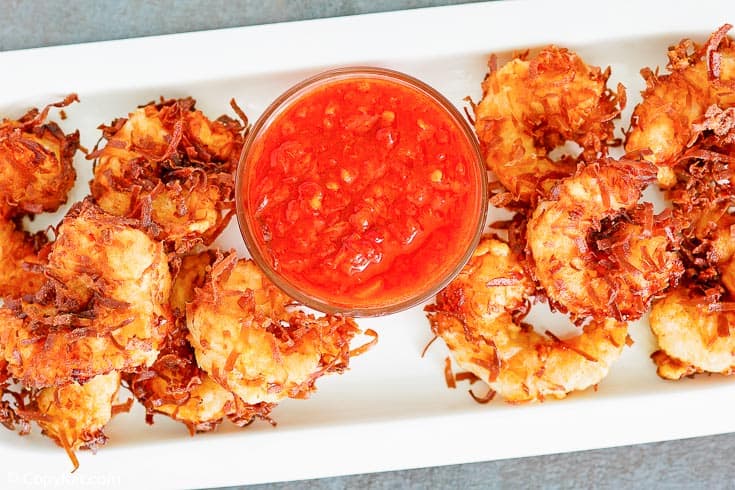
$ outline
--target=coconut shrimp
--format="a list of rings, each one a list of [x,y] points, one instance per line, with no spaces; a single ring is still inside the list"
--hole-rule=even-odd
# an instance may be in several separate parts
[[[653,305],[650,317],[650,326],[657,340],[659,349],[652,357],[657,366],[659,376],[666,379],[678,379],[684,376],[705,372],[719,373],[727,375],[735,373],[735,333],[731,330],[735,322],[735,312],[711,310],[703,302],[703,298],[686,288],[678,288]]]
[[[245,125],[225,116],[211,122],[195,106],[194,99],[186,98],[149,104],[136,110],[126,119],[117,119],[109,126],[101,126],[107,143],[87,157],[96,159],[94,178],[90,184],[92,196],[102,209],[115,215],[141,219],[154,238],[165,241],[170,248],[182,253],[199,243],[210,244],[228,223],[234,211],[234,185],[233,172],[239,158],[245,130]]]
[[[226,416],[238,425],[248,425],[255,417],[267,419],[272,406],[265,403],[254,405],[245,404],[235,395],[221,386],[197,366],[193,348],[187,339],[188,333],[185,316],[186,306],[195,296],[195,288],[203,287],[206,274],[217,256],[212,250],[183,257],[175,272],[170,301],[175,319],[175,327],[168,337],[157,360],[150,368],[129,376],[129,386],[136,397],[146,408],[148,420],[150,424],[155,413],[164,414],[187,425],[192,433],[213,430]]]
[[[268,416],[272,408],[271,404],[261,403],[250,405],[245,403],[238,397],[215,381],[197,366],[193,350],[187,338],[188,330],[179,326],[171,334],[163,348],[160,356],[151,368],[130,376],[129,386],[136,397],[146,408],[148,422],[152,423],[154,413],[163,414],[183,423],[187,426],[192,434],[214,430],[226,416],[237,425],[243,426],[249,424],[256,418],[270,420]]]
[[[552,335],[544,336],[535,332],[531,326],[521,322],[529,310],[529,299],[535,292],[535,284],[526,271],[517,253],[504,242],[496,238],[486,237],[481,242],[470,261],[455,280],[437,296],[436,303],[426,308],[433,332],[446,342],[458,364],[483,380],[508,402],[542,401],[548,398],[565,398],[571,391],[583,390],[598,383],[607,375],[612,364],[621,354],[627,338],[627,324],[610,319],[595,320],[586,325],[582,333],[574,338],[561,340]]]
[[[732,307],[732,299],[735,294],[735,240],[732,233],[735,228],[735,217],[727,211],[732,203],[725,202],[709,208],[701,209],[695,221],[689,229],[684,230],[685,240],[681,250],[688,266],[681,285],[662,299],[654,303],[650,316],[650,327],[657,340],[659,349],[652,357],[658,368],[658,374],[665,379],[676,379],[693,374],[704,372],[731,374],[735,368],[735,336],[731,330],[731,325],[735,325],[735,314]]]
[[[675,247],[670,221],[664,216],[654,218],[651,206],[638,207],[637,203],[646,184],[655,179],[655,167],[645,162],[608,159],[582,167],[574,176],[562,181],[553,193],[553,198],[539,203],[528,223],[527,230],[528,249],[535,265],[535,275],[555,307],[570,314],[577,321],[590,317],[602,318],[611,317],[621,320],[637,319],[644,314],[653,298],[678,280],[683,269]],[[640,223],[623,223],[604,234],[601,225],[604,220],[624,219],[631,210],[630,216],[639,216]]]
[[[703,372],[731,374],[735,365],[735,346],[730,329],[731,322],[735,321],[732,310],[732,299],[735,294],[735,216],[730,212],[735,202],[735,190],[731,168],[735,160],[735,127],[734,108],[723,109],[711,105],[701,121],[693,125],[691,145],[680,158],[677,167],[677,183],[667,193],[674,206],[674,212],[688,221],[688,226],[682,229],[683,237],[681,251],[686,267],[681,286],[653,305],[649,324],[658,342],[659,350],[652,355],[660,376],[669,380]]]
[[[0,346],[11,375],[29,389],[64,385],[72,381],[83,382],[95,376],[117,370],[131,370],[154,363],[171,323],[167,301],[170,293],[171,279],[163,246],[135,227],[133,222],[104,213],[88,200],[75,206],[63,221],[48,256],[48,264],[44,267],[45,283],[33,298],[7,302],[0,310]]]
[[[347,368],[350,356],[349,342],[360,331],[353,320],[337,315],[314,316],[293,308],[294,302],[271,283],[251,260],[238,260],[233,253],[217,261],[213,266],[205,285],[187,307],[187,324],[199,366],[221,385],[234,393],[246,404],[275,403],[285,398],[305,398],[313,390],[316,379],[325,374],[341,372]]]
[[[670,73],[661,75],[647,68],[643,69],[641,73],[646,82],[646,90],[642,92],[642,101],[634,110],[624,149],[629,153],[638,151],[651,152],[643,156],[658,167],[658,182],[661,187],[668,188],[674,185],[677,181],[675,166],[686,149],[690,146],[695,135],[694,126],[713,104],[723,109],[735,105],[735,43],[725,35],[731,26],[727,24],[716,31],[703,46],[686,39],[669,48],[667,69]]]
[[[529,60],[528,53],[519,55],[499,69],[495,65],[495,57],[491,58],[489,73],[482,84],[483,98],[475,108],[475,127],[487,164],[510,194],[513,200],[533,204],[537,198],[546,194],[558,179],[571,175],[576,170],[576,160],[571,157],[554,161],[549,155],[550,151],[570,140],[582,146],[582,158],[591,159],[606,151],[606,146],[613,143],[613,119],[617,117],[625,104],[624,88],[620,84],[616,95],[606,87],[610,72],[585,64],[579,56],[566,49],[549,45]]]
[[[62,101],[48,106],[41,111],[33,109],[17,120],[4,119],[0,123],[0,216],[5,218],[20,215],[56,211],[67,199],[67,194],[74,185],[76,174],[73,165],[73,156],[79,148],[79,133],[64,134],[57,124],[45,121],[51,107],[64,107],[79,99],[73,94]]]
[[[66,450],[76,470],[79,464],[74,451],[81,449],[90,449],[95,450],[106,443],[107,438],[102,430],[118,411],[126,411],[130,405],[115,405],[121,381],[120,373],[114,371],[110,373],[96,376],[81,385],[75,382],[59,387],[51,387],[40,390],[36,395],[30,417],[36,420],[45,435],[49,437]]]
[[[46,240],[42,232],[32,235],[23,230],[20,217],[36,213],[56,211],[66,201],[68,192],[74,184],[76,174],[72,163],[74,155],[79,147],[79,132],[65,135],[57,124],[46,120],[51,107],[63,107],[78,100],[74,93],[62,101],[46,107],[42,110],[32,109],[17,120],[3,119],[0,123],[0,298],[17,298],[34,292],[41,286],[42,276],[31,266],[39,261],[38,252]]]

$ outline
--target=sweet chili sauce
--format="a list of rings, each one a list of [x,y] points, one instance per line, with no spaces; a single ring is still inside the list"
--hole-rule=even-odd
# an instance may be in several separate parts
[[[241,196],[251,232],[263,261],[301,294],[340,310],[369,309],[401,302],[438,284],[452,273],[472,245],[484,216],[484,196],[479,190],[484,180],[474,144],[453,116],[433,98],[412,86],[376,76],[327,81],[299,96],[273,119],[244,158],[248,167]]]

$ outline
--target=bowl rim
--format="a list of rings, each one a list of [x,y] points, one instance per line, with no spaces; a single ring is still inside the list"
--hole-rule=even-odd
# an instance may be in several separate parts
[[[472,256],[484,232],[488,208],[488,183],[487,170],[477,137],[473,128],[453,103],[437,90],[425,82],[403,72],[375,66],[356,65],[325,70],[304,79],[290,87],[269,104],[248,132],[238,161],[235,178],[236,215],[239,228],[246,247],[253,260],[270,281],[292,298],[309,308],[329,314],[341,314],[354,317],[374,317],[400,312],[425,302],[444,288],[456,277]],[[464,135],[470,154],[475,154],[470,165],[475,165],[478,184],[475,199],[479,204],[475,231],[465,251],[458,255],[458,260],[449,273],[413,294],[402,297],[400,301],[378,305],[358,306],[332,303],[328,300],[306,293],[275,269],[261,252],[254,232],[248,222],[247,192],[244,187],[248,185],[247,170],[251,150],[259,138],[267,133],[271,123],[284,111],[311,91],[324,85],[354,78],[378,79],[397,83],[411,88],[428,97],[454,121],[460,133]]]

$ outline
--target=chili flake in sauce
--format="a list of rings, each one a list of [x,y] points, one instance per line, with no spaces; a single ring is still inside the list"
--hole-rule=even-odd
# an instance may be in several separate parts
[[[278,115],[262,136],[249,178],[245,197],[259,248],[274,269],[305,294],[335,305],[372,306],[396,302],[440,281],[464,253],[476,232],[483,204],[478,201],[478,173],[475,150],[460,127],[438,103],[413,87],[378,78],[345,79],[329,82],[303,95]]]

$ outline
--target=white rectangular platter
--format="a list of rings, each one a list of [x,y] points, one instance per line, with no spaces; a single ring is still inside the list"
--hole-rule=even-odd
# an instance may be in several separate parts
[[[634,342],[596,391],[575,394],[566,400],[514,407],[497,400],[488,405],[475,404],[461,384],[455,391],[446,387],[443,371],[446,349],[438,341],[422,359],[420,353],[432,336],[421,307],[403,313],[358,322],[380,333],[379,345],[352,362],[348,373],[319,380],[317,392],[308,400],[286,400],[272,412],[278,427],[259,421],[243,430],[224,424],[217,432],[189,437],[185,427],[158,416],[154,426],[146,426],[141,407],[113,419],[107,430],[110,442],[95,455],[83,451],[80,468],[74,475],[64,451],[37,433],[23,438],[0,430],[0,489],[24,486],[69,486],[166,488],[216,486],[288,480],[498,459],[671,439],[735,431],[735,381],[719,376],[703,376],[674,383],[659,380],[649,356],[654,346],[645,320],[630,327]],[[228,103],[233,96],[253,121],[279,93],[302,78],[333,66],[372,64],[404,71],[433,85],[461,108],[467,95],[477,99],[489,54],[540,47],[552,43],[577,50],[588,63],[612,68],[612,87],[620,80],[628,89],[629,105],[620,124],[626,125],[643,85],[639,69],[666,65],[666,47],[687,36],[700,41],[725,22],[735,22],[735,2],[726,0],[695,2],[500,2],[231,29],[178,35],[0,53],[0,116],[16,117],[32,106],[41,106],[76,91],[82,101],[66,109],[65,130],[80,129],[84,146],[92,148],[100,135],[97,125],[125,115],[138,105],[158,98],[192,96],[209,117],[231,112]],[[75,162],[79,176],[71,202],[87,194],[92,165],[79,154]],[[218,243],[246,253],[233,222]],[[541,310],[532,316],[545,328],[563,323]],[[58,221],[66,209],[34,225]]]

